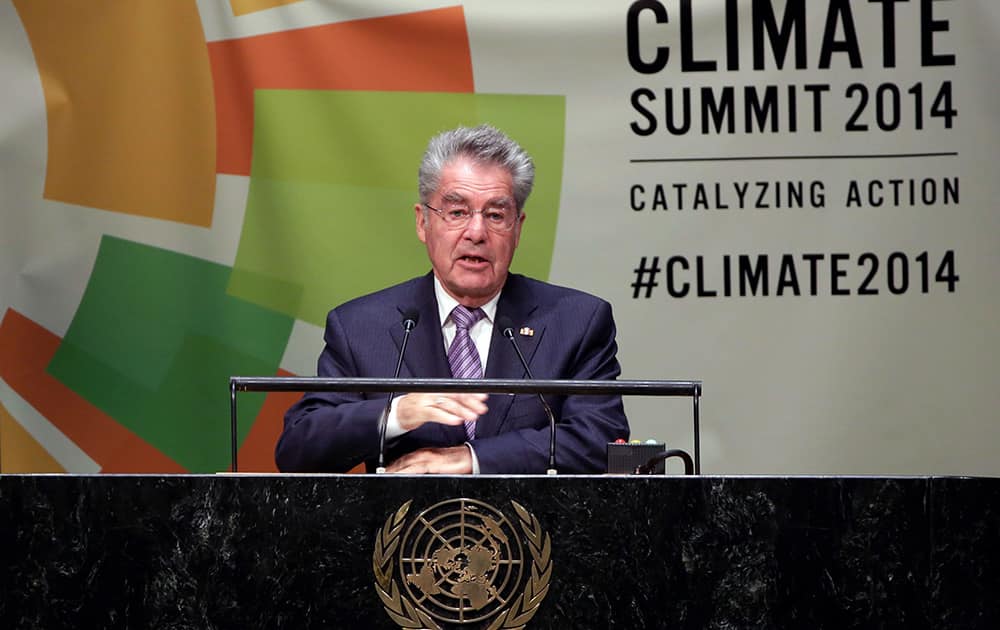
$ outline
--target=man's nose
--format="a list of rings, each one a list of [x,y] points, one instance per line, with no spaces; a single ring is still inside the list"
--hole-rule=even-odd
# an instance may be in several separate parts
[[[486,223],[482,212],[474,212],[470,218],[468,223],[465,228],[464,235],[467,238],[477,241],[481,241],[485,237],[487,230]]]

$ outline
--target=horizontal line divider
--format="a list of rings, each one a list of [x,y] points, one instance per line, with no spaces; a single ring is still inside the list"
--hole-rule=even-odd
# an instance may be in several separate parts
[[[465,392],[519,394],[641,395],[652,396],[701,396],[702,380],[620,380],[616,381],[566,380],[475,379],[435,378],[335,378],[313,377],[254,377],[232,376],[230,380],[230,387],[236,391],[251,392],[277,392],[281,391],[306,392]]]

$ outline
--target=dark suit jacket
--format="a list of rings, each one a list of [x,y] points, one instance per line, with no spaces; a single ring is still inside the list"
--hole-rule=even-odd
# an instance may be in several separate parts
[[[346,303],[329,312],[325,333],[326,346],[318,360],[319,377],[392,377],[403,335],[402,314],[410,308],[419,310],[418,325],[412,330],[400,376],[418,378],[451,378],[440,325],[432,273]],[[499,299],[496,317],[508,316],[515,327],[532,327],[534,336],[517,335],[518,343],[536,379],[615,379],[620,373],[611,307],[607,302],[582,292],[510,274]],[[308,393],[286,413],[284,429],[275,452],[279,470],[299,472],[342,472],[364,461],[372,471],[378,456],[377,420],[385,403],[386,394]],[[548,466],[549,423],[536,395],[491,395],[487,401],[490,410],[478,419],[474,447],[482,473],[542,473]],[[547,396],[557,421],[557,465],[560,473],[604,472],[606,465],[606,443],[630,435],[620,396]],[[393,440],[387,447],[387,463],[417,448],[462,445],[466,440],[463,427],[428,423]],[[484,377],[524,379],[525,373],[509,341],[498,331],[493,333]]]

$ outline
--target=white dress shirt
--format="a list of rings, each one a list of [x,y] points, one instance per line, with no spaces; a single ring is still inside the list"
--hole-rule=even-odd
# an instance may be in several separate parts
[[[500,295],[499,292],[481,307],[486,316],[476,322],[469,330],[469,334],[475,345],[479,354],[483,374],[485,375],[490,345],[494,328],[493,324]],[[434,288],[437,301],[442,334],[446,355],[456,333],[456,325],[450,315],[459,302],[445,291],[438,278],[434,276]],[[400,397],[396,397],[393,401],[387,421],[386,435],[387,441],[408,432],[400,426],[396,413]],[[472,444],[466,441],[471,453],[473,462],[473,473],[478,474],[479,470],[478,459]]]

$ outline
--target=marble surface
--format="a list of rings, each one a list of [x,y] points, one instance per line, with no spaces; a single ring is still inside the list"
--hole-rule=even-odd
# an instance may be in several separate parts
[[[457,477],[316,476],[5,476],[0,477],[0,533],[3,541],[0,628],[396,628],[376,594],[372,554],[377,532],[406,500],[414,500],[410,515],[434,503],[465,496],[508,511],[511,499],[526,507],[552,539],[552,574],[549,591],[528,628],[720,628],[1000,628],[1000,479],[971,478],[767,477]]]

